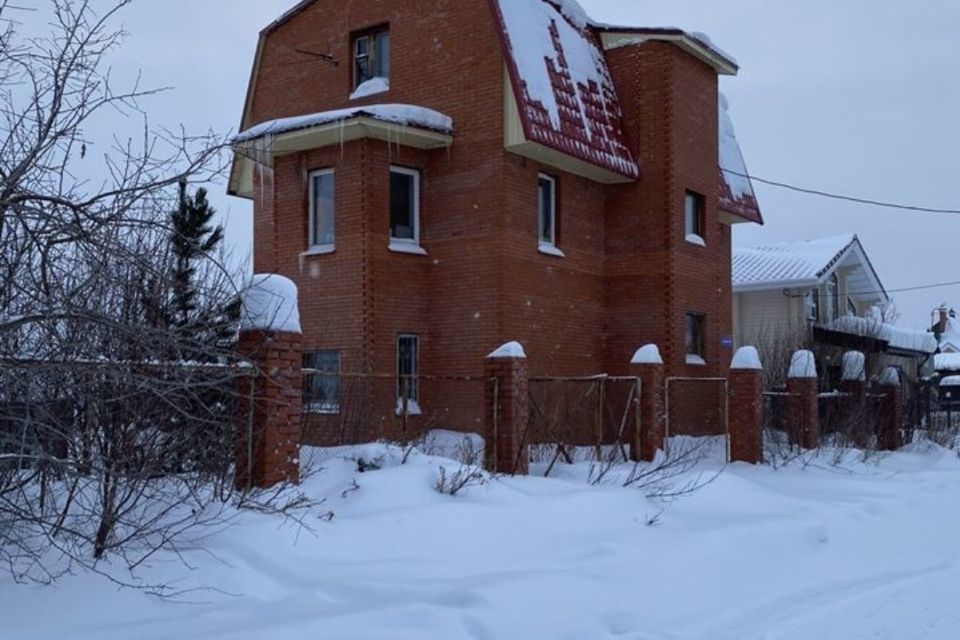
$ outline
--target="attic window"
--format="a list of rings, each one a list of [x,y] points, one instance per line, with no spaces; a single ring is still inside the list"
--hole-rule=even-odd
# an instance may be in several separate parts
[[[390,63],[390,36],[388,27],[381,27],[360,33],[353,37],[353,67],[354,71],[353,88],[355,89],[364,83],[375,78],[389,79]]]

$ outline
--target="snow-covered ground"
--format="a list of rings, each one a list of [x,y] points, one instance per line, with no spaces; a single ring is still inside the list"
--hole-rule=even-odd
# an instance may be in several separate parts
[[[312,533],[269,516],[248,513],[186,557],[190,569],[173,557],[157,557],[145,578],[173,582],[180,588],[210,587],[185,594],[179,604],[116,588],[102,578],[83,574],[65,579],[53,589],[0,583],[0,639],[130,640],[223,638],[342,639],[664,639],[954,639],[960,628],[960,461],[954,452],[918,444],[896,454],[862,464],[852,455],[838,467],[829,456],[779,468],[732,465],[695,494],[667,505],[647,498],[641,490],[619,486],[626,470],[614,470],[600,487],[587,484],[588,464],[561,468],[557,478],[501,478],[451,498],[434,490],[439,467],[459,468],[443,458],[415,454],[400,465],[401,451],[375,446],[322,454],[322,471],[305,482],[304,490],[336,513],[330,523],[311,513]],[[716,453],[691,472],[707,479],[722,466]],[[382,469],[359,473],[358,458],[379,459]]]

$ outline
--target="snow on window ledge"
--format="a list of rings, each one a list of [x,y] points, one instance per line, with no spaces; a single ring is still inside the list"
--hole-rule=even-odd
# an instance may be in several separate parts
[[[380,77],[374,77],[361,84],[350,94],[349,99],[352,100],[359,99],[389,91],[390,87],[390,83],[388,78]]]
[[[688,354],[686,357],[686,364],[694,366],[706,366],[707,364],[705,360],[701,356],[693,354]]]
[[[546,242],[541,241],[538,246],[538,251],[543,254],[555,257],[559,257],[564,258],[566,257],[565,253],[553,244]]]
[[[388,247],[391,252],[408,254],[425,256],[428,255],[425,249],[415,242],[393,239],[391,239]]]
[[[688,234],[685,239],[688,243],[702,247],[706,247],[706,243],[703,237],[697,234]]]
[[[418,401],[411,399],[407,399],[407,415],[417,416],[422,415],[422,411]],[[404,414],[403,398],[398,398],[397,401],[396,415],[400,416]]]
[[[335,244],[325,244],[323,245],[319,245],[313,246],[300,254],[301,256],[305,257],[330,254],[335,252]]]
[[[339,404],[332,403],[316,402],[310,403],[308,402],[303,404],[303,410],[305,413],[319,415],[339,415],[340,411],[340,407]]]

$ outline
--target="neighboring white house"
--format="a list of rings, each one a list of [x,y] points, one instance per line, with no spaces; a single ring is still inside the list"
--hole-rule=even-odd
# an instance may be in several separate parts
[[[916,377],[920,365],[938,349],[933,333],[899,328],[882,319],[890,300],[857,235],[845,235],[816,240],[746,248],[733,248],[733,315],[736,346],[755,345],[770,360],[782,360],[793,348],[819,346],[822,378],[833,384],[840,367],[839,359],[844,350],[856,350],[869,354],[882,354],[883,358],[872,358],[873,371],[885,366],[897,366],[910,378]]]

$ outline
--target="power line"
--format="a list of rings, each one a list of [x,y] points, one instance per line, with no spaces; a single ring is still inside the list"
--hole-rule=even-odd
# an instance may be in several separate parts
[[[894,203],[827,192],[821,190],[806,188],[782,182],[770,180],[752,175],[729,170],[721,169],[726,173],[745,178],[763,184],[805,194],[860,204],[885,208],[923,213],[942,214],[960,214],[960,209],[944,209]]]
[[[857,295],[868,295],[886,293],[886,294],[910,292],[935,289],[956,286],[960,286],[960,281],[947,282],[932,284],[919,285],[894,289],[876,290],[854,290],[846,292],[848,296]],[[797,294],[788,294],[792,298],[803,298],[810,294],[809,292]],[[822,293],[818,293],[818,297],[826,297],[830,294]]]

